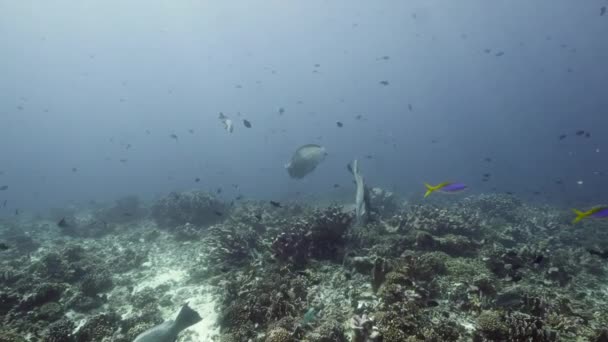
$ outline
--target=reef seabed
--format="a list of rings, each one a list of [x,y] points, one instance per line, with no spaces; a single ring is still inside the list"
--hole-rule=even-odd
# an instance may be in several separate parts
[[[233,207],[204,192],[173,193],[148,206],[131,197],[106,208],[61,212],[65,225],[58,227],[56,217],[0,222],[0,239],[9,249],[0,252],[0,342],[31,341],[62,342],[107,341],[130,342],[141,332],[170,318],[181,304],[188,303],[204,320],[181,333],[177,341],[352,342],[386,341],[608,341],[608,261],[587,251],[598,248],[598,241],[608,241],[608,225],[601,221],[586,221],[572,227],[569,212],[555,208],[535,207],[508,195],[484,194],[444,204],[429,202],[413,204],[397,200],[396,194],[373,188],[368,222],[355,225],[355,215],[337,203],[324,208],[302,203],[284,203],[280,208],[261,201],[241,201]]]

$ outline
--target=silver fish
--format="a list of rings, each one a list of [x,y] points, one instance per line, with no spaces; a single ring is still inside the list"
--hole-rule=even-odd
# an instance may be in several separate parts
[[[292,157],[290,162],[285,165],[286,168],[291,178],[301,179],[302,178],[313,171],[326,157],[328,153],[326,151],[324,147],[314,144],[309,144],[299,147]]]
[[[220,120],[223,124],[225,129],[230,133],[234,132],[233,131],[233,124],[232,120],[227,117],[227,116],[220,112],[219,114],[219,118]]]
[[[356,196],[355,200],[356,210],[356,216],[357,224],[365,223],[367,212],[365,197],[366,187],[365,189],[364,179],[359,170],[358,160],[354,160],[352,167],[350,168],[354,177],[356,185]]]
[[[202,319],[198,313],[192,309],[186,304],[180,310],[175,320],[168,320],[152,328],[145,331],[136,337],[136,339],[132,342],[174,342],[181,331],[201,321]]]

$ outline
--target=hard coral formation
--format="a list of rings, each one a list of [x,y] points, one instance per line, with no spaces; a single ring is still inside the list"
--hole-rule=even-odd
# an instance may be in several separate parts
[[[74,341],[72,333],[75,328],[74,323],[67,319],[62,319],[50,325],[48,329],[43,338],[43,342],[72,342]]]
[[[351,318],[350,327],[352,330],[352,342],[376,342],[381,340],[381,336],[377,329],[374,325],[373,319],[365,314],[360,316],[356,315]]]
[[[120,316],[112,312],[105,313],[94,316],[85,323],[77,332],[75,338],[76,342],[81,342],[100,341],[109,340],[114,334],[119,327],[120,320]]]
[[[253,230],[248,229],[248,226],[242,225],[225,225],[222,224],[213,226],[206,231],[201,242],[206,255],[204,263],[206,267],[210,268],[216,271],[220,270],[224,270],[228,268],[241,266],[254,258],[258,252],[259,243],[257,233]]]
[[[390,217],[394,215],[400,208],[400,202],[395,193],[378,187],[374,187],[369,190],[370,203],[370,207],[373,208],[374,213],[380,214],[383,217]]]
[[[343,245],[344,241],[343,237],[353,220],[352,214],[343,212],[339,206],[331,206],[324,209],[317,209],[308,217],[292,222],[290,227],[286,231],[279,234],[273,241],[271,247],[276,258],[282,261],[287,262],[299,267],[304,266],[309,258],[326,259],[335,259],[343,250]]]

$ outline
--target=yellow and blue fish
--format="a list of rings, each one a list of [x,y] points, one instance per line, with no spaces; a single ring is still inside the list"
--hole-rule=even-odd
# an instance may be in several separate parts
[[[426,183],[425,182],[425,186],[427,190],[424,196],[425,198],[429,196],[432,192],[439,191],[449,193],[453,193],[462,191],[467,189],[467,185],[463,183],[457,182],[444,182],[434,186]]]
[[[575,224],[580,221],[586,218],[608,218],[608,206],[598,206],[584,212],[576,209],[572,209],[575,214],[577,215],[575,219],[574,219],[572,223]]]

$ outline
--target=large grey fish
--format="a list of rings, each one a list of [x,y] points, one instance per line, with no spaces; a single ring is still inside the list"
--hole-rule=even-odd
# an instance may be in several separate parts
[[[183,330],[201,321],[202,319],[198,313],[192,309],[186,304],[180,310],[175,320],[168,320],[138,335],[133,342],[173,342],[177,339],[177,335]]]
[[[314,144],[309,144],[299,147],[292,157],[290,162],[285,165],[290,177],[300,179],[310,173],[324,160],[327,155],[327,153],[324,147]]]

